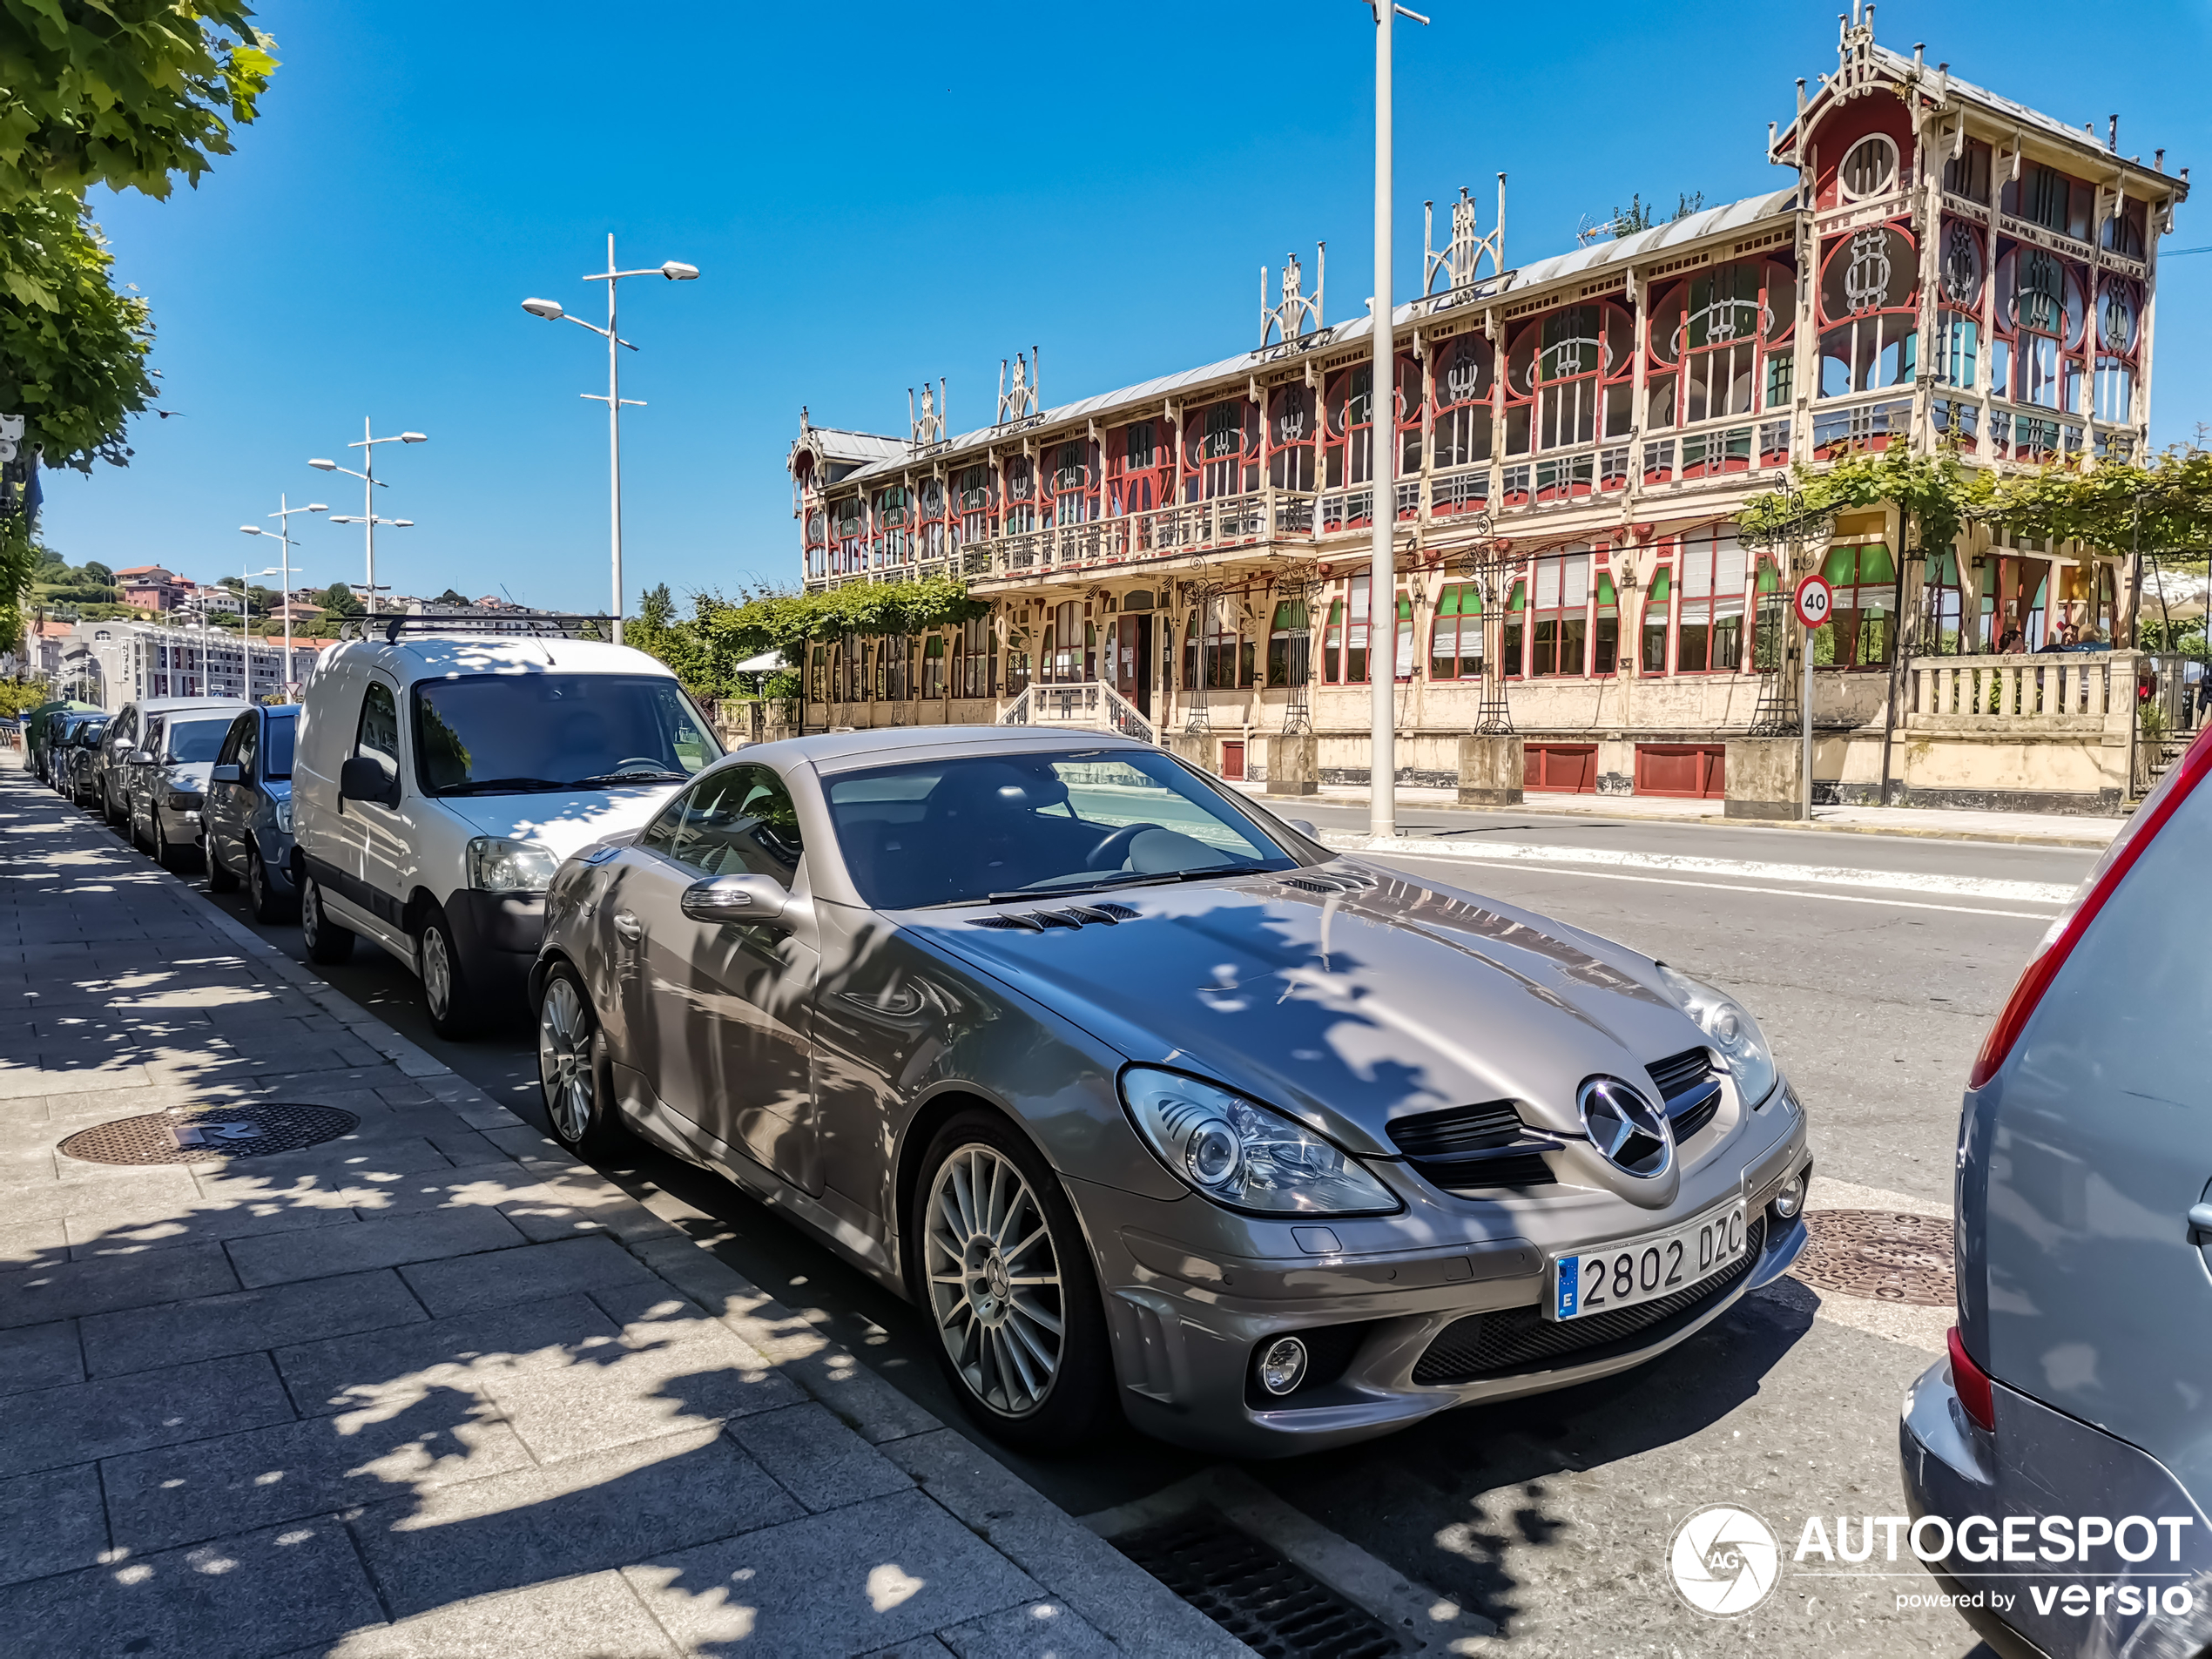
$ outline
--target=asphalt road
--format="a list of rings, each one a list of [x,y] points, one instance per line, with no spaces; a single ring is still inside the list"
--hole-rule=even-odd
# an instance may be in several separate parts
[[[1895,1426],[1902,1389],[1932,1361],[1924,1318],[1918,1343],[1884,1332],[1885,1304],[1848,1305],[1784,1279],[1648,1367],[1597,1384],[1500,1406],[1448,1413],[1389,1439],[1341,1453],[1245,1467],[1276,1494],[1423,1588],[1496,1622],[1506,1640],[1476,1647],[1526,1655],[1678,1654],[1712,1649],[1777,1655],[1967,1655],[1977,1644],[1956,1613],[1896,1605],[1932,1585],[1907,1561],[1888,1578],[1822,1579],[1795,1565],[1757,1610],[1726,1625],[1692,1612],[1675,1595],[1665,1565],[1674,1528],[1692,1511],[1723,1501],[1755,1509],[1792,1547],[1808,1518],[1902,1514]],[[1386,860],[1414,875],[1561,916],[1726,988],[1755,1009],[1807,1105],[1819,1174],[1928,1209],[1946,1206],[1959,1092],[1972,1055],[2056,904],[2095,860],[2087,851],[1508,813],[1407,811],[1404,832],[1439,840],[1440,853]],[[910,1308],[718,1179],[644,1149],[606,1172],[948,1421],[960,1421]],[[429,1031],[412,976],[366,944],[349,965],[320,970],[330,981],[529,1121],[543,1126],[529,1029],[520,1022],[455,1045]],[[995,1453],[1072,1514],[1132,1502],[1198,1471],[1204,1460],[1125,1432],[1076,1457],[1043,1460]],[[1285,810],[1328,831],[1364,832],[1365,809],[1304,802]],[[1519,849],[1513,862],[1474,861],[1441,849],[1449,842]],[[1961,883],[2033,883],[2040,900],[1956,891]],[[296,927],[255,926],[263,937],[300,957]],[[1893,887],[1856,884],[1836,871],[1868,873]],[[238,896],[209,897],[245,921]],[[1548,864],[1548,848],[1582,860]]]

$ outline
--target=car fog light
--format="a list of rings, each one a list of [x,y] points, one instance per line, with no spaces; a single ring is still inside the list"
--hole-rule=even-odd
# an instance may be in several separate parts
[[[1262,1352],[1258,1369],[1258,1381],[1270,1395],[1283,1396],[1291,1393],[1304,1378],[1309,1362],[1305,1343],[1294,1337],[1282,1337],[1272,1343]]]
[[[1780,1218],[1786,1221],[1795,1217],[1802,1207],[1805,1195],[1805,1177],[1801,1172],[1785,1183],[1777,1193],[1772,1202],[1774,1210]]]

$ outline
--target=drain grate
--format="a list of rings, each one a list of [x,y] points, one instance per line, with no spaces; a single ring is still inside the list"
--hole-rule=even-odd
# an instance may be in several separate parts
[[[1953,1229],[1949,1220],[1912,1214],[1862,1211],[1830,1211],[1807,1215],[1808,1243],[1791,1271],[1812,1288],[1849,1296],[1925,1306],[1950,1306],[1956,1301]]]
[[[1123,1554],[1266,1659],[1386,1659],[1402,1651],[1401,1642],[1381,1621],[1342,1597],[1276,1551],[1210,1510],[1199,1510],[1111,1540]]]
[[[57,1150],[70,1157],[100,1163],[140,1165],[190,1163],[273,1154],[303,1149],[345,1136],[360,1122],[352,1112],[322,1106],[258,1103],[249,1106],[213,1108],[124,1118],[82,1130],[60,1142]]]

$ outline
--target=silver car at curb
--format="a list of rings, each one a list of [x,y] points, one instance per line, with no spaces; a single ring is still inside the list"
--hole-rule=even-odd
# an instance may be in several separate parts
[[[923,1312],[947,1375],[988,1430],[1018,1446],[1067,1447],[1121,1414],[1150,1434],[1212,1452],[1278,1456],[1361,1441],[1460,1405],[1552,1390],[1635,1366],[1686,1339],[1795,1259],[1810,1164],[1804,1114],[1750,1014],[1729,995],[1609,941],[1476,894],[1337,855],[1157,748],[1116,738],[1020,728],[936,728],[828,734],[746,748],[702,771],[644,828],[581,850],[553,878],[531,989],[555,1132],[580,1150],[633,1133],[716,1171],[799,1221]]]

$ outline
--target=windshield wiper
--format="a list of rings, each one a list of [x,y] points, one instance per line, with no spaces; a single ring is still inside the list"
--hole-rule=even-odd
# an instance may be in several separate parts
[[[1062,895],[1147,885],[1175,884],[1192,880],[1244,873],[1237,866],[1204,867],[1177,872],[1131,874],[1107,877],[1077,885],[991,893],[983,902],[998,903],[1022,900],[1049,900]]]
[[[506,793],[535,792],[568,789],[576,786],[562,781],[534,777],[508,777],[470,781],[442,787],[434,792],[441,797],[493,792]]]
[[[668,768],[637,769],[594,775],[576,780],[576,787],[605,786],[626,783],[649,783],[685,780],[689,774]]]

